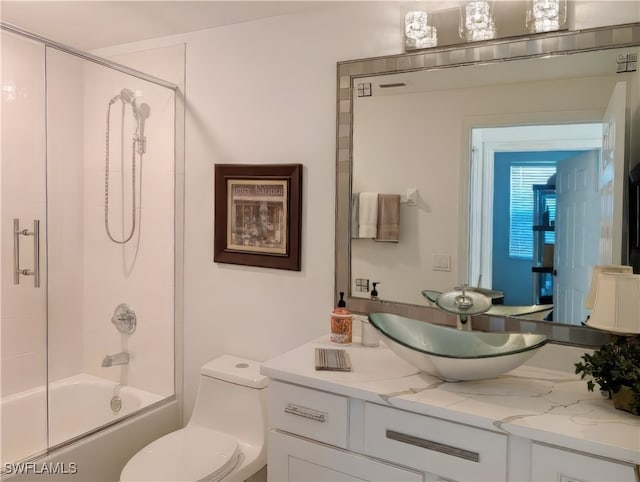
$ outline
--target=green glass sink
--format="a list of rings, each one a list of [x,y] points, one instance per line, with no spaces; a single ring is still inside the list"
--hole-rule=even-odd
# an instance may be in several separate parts
[[[463,331],[453,328],[386,313],[371,313],[368,317],[370,322],[381,334],[386,345],[402,359],[424,372],[447,381],[457,381],[495,378],[519,366],[531,357],[540,348],[547,343],[546,336],[538,334],[481,332],[477,331]]]

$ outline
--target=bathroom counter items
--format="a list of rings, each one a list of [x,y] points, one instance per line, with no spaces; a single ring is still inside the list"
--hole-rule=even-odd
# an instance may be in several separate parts
[[[518,440],[525,440],[536,448],[534,455],[552,446],[638,466],[640,462],[640,417],[615,409],[609,400],[587,390],[586,382],[573,373],[573,366],[585,349],[548,344],[525,365],[495,379],[452,383],[445,382],[421,372],[399,358],[381,343],[379,347],[366,347],[356,343],[346,347],[352,362],[352,372],[315,371],[314,360],[315,347],[334,348],[327,336],[301,346],[262,364],[261,373],[275,380],[344,397],[355,406],[376,404],[383,411],[390,407],[458,424],[508,436],[511,455],[517,452]],[[548,369],[545,365],[563,369]]]

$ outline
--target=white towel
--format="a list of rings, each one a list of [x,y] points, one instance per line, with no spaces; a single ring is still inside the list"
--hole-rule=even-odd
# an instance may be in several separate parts
[[[359,238],[376,238],[377,234],[378,202],[378,192],[361,192],[359,198]]]

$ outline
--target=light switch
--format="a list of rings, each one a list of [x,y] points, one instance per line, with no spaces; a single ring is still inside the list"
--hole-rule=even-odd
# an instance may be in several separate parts
[[[451,271],[451,259],[450,255],[434,254],[433,257],[433,265],[432,269],[435,271]]]
[[[354,281],[356,281],[356,291],[361,292],[368,292],[369,290],[369,279],[364,279],[358,278]]]

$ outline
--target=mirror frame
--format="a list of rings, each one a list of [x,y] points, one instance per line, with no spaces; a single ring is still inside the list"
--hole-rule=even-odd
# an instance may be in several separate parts
[[[336,225],[335,250],[335,303],[339,298],[338,291],[344,291],[348,308],[355,313],[385,312],[416,319],[455,326],[455,317],[432,307],[381,300],[372,300],[351,296],[351,241],[350,232],[353,141],[353,93],[357,79],[362,77],[434,69],[449,68],[501,61],[541,57],[599,50],[640,46],[640,22],[628,24],[582,30],[523,35],[518,37],[425,49],[397,55],[338,62],[337,67]],[[529,332],[544,334],[552,342],[591,347],[602,346],[608,339],[608,333],[582,326],[508,317],[480,315],[473,318],[474,328],[486,331],[506,331]],[[623,228],[628,222],[626,184],[625,189]],[[629,253],[623,253],[624,263]],[[425,287],[415,287],[419,291]],[[630,166],[625,166],[626,173]]]

